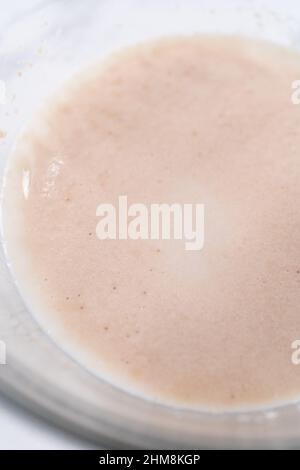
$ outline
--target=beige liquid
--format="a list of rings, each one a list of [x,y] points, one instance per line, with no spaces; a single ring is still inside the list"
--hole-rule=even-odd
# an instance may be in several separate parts
[[[291,362],[291,343],[300,335],[300,108],[291,103],[291,82],[300,78],[300,57],[271,46],[235,38],[192,37],[163,40],[137,47],[114,56],[107,63],[94,66],[70,82],[44,109],[19,141],[7,171],[3,210],[8,254],[17,279],[40,322],[60,345],[90,370],[135,393],[170,404],[213,408],[242,407],[270,404],[294,398],[300,395],[300,369]],[[182,241],[120,240],[99,241],[96,236],[96,207],[103,202],[116,204],[119,195],[127,195],[129,203],[205,203],[205,245],[202,251],[185,251]]]

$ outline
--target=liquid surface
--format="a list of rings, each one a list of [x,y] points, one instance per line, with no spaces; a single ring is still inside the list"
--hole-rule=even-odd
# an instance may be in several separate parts
[[[299,397],[300,391],[300,369],[291,362],[291,343],[300,336],[300,159],[300,107],[291,104],[291,82],[300,78],[299,57],[272,46],[230,38],[192,37],[161,40],[123,52],[77,76],[40,112],[18,143],[7,170],[3,207],[4,227],[8,255],[17,280],[40,323],[62,347],[93,372],[134,393],[166,403],[217,409],[270,404]],[[101,203],[117,203],[119,195],[128,195],[128,203],[203,203],[205,207],[205,243],[202,251],[186,251],[181,240],[99,240],[96,236],[96,208]]]

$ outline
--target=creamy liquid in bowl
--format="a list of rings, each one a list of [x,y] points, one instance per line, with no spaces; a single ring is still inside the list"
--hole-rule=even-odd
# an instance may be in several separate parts
[[[196,37],[164,39],[118,53],[105,62],[90,68],[71,80],[41,111],[18,142],[7,169],[3,197],[3,222],[8,258],[23,294],[41,324],[59,345],[90,370],[133,393],[168,404],[214,409],[261,406],[296,398],[300,395],[300,368],[291,363],[291,343],[300,336],[300,107],[291,103],[291,83],[300,78],[300,56],[274,46],[236,38]],[[187,251],[180,240],[98,240],[96,208],[101,203],[117,203],[119,195],[127,195],[129,203],[200,203],[205,205],[205,242],[202,250]]]

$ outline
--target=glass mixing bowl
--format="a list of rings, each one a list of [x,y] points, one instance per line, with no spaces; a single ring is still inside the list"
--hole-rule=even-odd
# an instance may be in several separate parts
[[[0,21],[0,80],[6,85],[0,106],[0,129],[7,137],[0,139],[1,173],[23,126],[44,98],[71,75],[83,66],[106,55],[115,49],[150,38],[166,35],[200,32],[235,33],[269,40],[296,48],[300,46],[300,3],[295,0],[226,1],[222,0],[85,0],[26,0],[20,2],[9,0],[1,10]],[[0,340],[6,344],[7,358],[6,365],[0,365],[0,389],[10,397],[56,424],[110,448],[300,448],[300,405],[296,403],[264,411],[216,413],[195,412],[158,405],[133,396],[95,377],[81,367],[54,344],[26,309],[7,267],[3,251],[1,251],[0,270]]]

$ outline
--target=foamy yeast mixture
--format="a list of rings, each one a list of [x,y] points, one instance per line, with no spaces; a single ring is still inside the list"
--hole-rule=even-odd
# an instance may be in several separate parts
[[[60,345],[86,367],[128,390],[165,403],[217,409],[271,404],[300,396],[300,369],[291,362],[291,343],[300,336],[300,108],[291,102],[291,82],[300,78],[300,56],[272,46],[234,38],[192,37],[166,39],[136,47],[116,55],[103,64],[95,65],[69,82],[36,118],[19,142],[9,164],[4,195],[4,226],[8,255],[20,287],[40,322]],[[128,195],[128,203],[203,203],[205,207],[205,243],[202,251],[186,251],[182,241],[120,240],[99,240],[96,236],[96,207],[103,202],[117,204],[119,195]]]

